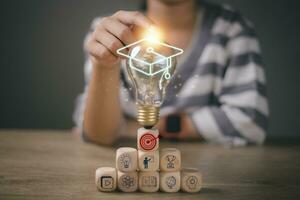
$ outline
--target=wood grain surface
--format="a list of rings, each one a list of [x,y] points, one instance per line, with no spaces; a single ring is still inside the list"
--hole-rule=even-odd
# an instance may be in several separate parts
[[[94,182],[95,168],[102,166],[115,166],[115,151],[118,146],[130,146],[135,147],[136,141],[120,141],[115,147],[107,147],[84,143],[66,131],[45,131],[1,130],[0,135],[0,199],[78,199],[92,200],[97,199],[120,199],[127,200],[168,199],[172,200],[179,199],[191,200],[195,199],[202,200],[218,200],[222,199],[241,200],[278,199],[282,200],[291,199],[300,199],[300,147],[297,143],[281,145],[275,145],[269,144],[259,147],[236,148],[232,149],[198,142],[170,142],[162,141],[159,147],[176,147],[182,151],[182,162],[184,167],[198,167],[203,173],[204,188],[198,194],[190,194],[181,192],[172,194],[160,193],[149,194],[140,192],[134,193],[102,193],[97,191]]]

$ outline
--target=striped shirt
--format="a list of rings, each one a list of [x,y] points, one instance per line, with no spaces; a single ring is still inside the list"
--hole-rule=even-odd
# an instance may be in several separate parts
[[[165,99],[161,107],[161,115],[165,115],[176,112],[186,112],[191,118],[200,135],[208,141],[215,143],[235,146],[239,146],[249,144],[261,144],[264,142],[267,128],[269,111],[268,110],[268,103],[266,95],[266,83],[263,65],[261,57],[261,49],[252,24],[237,11],[226,5],[218,5],[205,3],[201,5],[201,20],[198,20],[197,28],[189,48],[179,62],[176,72],[166,89],[166,94]],[[131,83],[123,65],[121,72],[120,101],[125,118],[136,118],[137,114],[134,93]],[[79,96],[77,100],[77,106],[73,117],[76,124],[79,128],[82,128],[83,116],[87,94],[87,90],[92,71],[91,61],[87,59],[85,66],[85,76],[86,84],[84,93]],[[98,19],[93,23],[92,28],[97,23]]]

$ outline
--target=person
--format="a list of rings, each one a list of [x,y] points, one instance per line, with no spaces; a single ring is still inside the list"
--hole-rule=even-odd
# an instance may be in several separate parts
[[[85,66],[85,74],[86,84],[84,92],[77,98],[77,105],[74,115],[74,119],[78,128],[82,133],[84,139],[100,144],[110,145],[120,137],[132,135],[136,136],[136,131],[139,126],[136,121],[136,108],[134,94],[131,83],[128,78],[120,57],[116,54],[116,50],[138,40],[135,32],[136,28],[146,30],[153,26],[161,28],[168,35],[163,39],[169,44],[184,49],[184,54],[179,57],[176,71],[167,88],[164,102],[161,107],[161,113],[157,127],[162,137],[182,139],[187,138],[204,140],[219,144],[238,146],[249,144],[262,144],[265,138],[268,121],[268,103],[266,95],[266,83],[259,42],[255,33],[253,24],[236,10],[229,6],[210,3],[206,1],[188,0],[147,0],[145,11],[118,11],[110,16],[97,18],[93,21],[91,30],[85,39],[84,48],[87,54],[87,60]],[[180,117],[180,131],[176,134],[168,132],[167,126],[168,116],[175,114]]]
[[[146,169],[148,169],[148,164],[150,160],[151,162],[151,158],[145,157],[143,161],[144,167]]]

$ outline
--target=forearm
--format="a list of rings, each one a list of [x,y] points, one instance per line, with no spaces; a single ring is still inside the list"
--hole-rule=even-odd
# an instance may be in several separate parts
[[[99,66],[95,67],[94,66],[92,78],[89,85],[87,101],[84,116],[84,131],[88,138],[94,142],[102,144],[109,144],[113,143],[117,136],[118,129],[122,119],[122,115],[119,100],[119,68],[117,67],[110,69],[101,69]]]
[[[259,144],[263,142],[265,135],[265,129],[259,125],[259,120],[262,118],[253,113],[254,109],[236,107],[229,105],[224,104],[221,106],[209,106],[198,109],[191,113],[190,114],[192,120],[200,134],[207,140],[216,143],[229,144],[234,146],[238,146],[246,144],[247,142]]]
[[[89,80],[89,87],[88,87],[83,124],[83,129],[88,139],[101,144],[111,144],[116,138],[117,134],[122,118],[121,107],[119,102],[120,60],[117,50],[136,41],[135,35],[133,32],[133,27],[137,26],[144,29],[148,29],[153,25],[152,21],[140,13],[136,12],[123,11],[119,11],[111,16],[105,17],[93,24],[91,31],[84,43],[84,48],[94,66],[91,80]]]

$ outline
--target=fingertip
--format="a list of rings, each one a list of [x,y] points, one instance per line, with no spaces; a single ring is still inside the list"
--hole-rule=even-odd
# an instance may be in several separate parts
[[[156,28],[156,24],[150,19],[149,18],[148,26],[148,30],[153,30],[154,29],[155,30]]]
[[[143,17],[140,24],[142,27],[143,28],[147,29],[148,30],[152,28],[150,27],[155,27],[155,25],[153,21],[147,17],[143,15]]]

